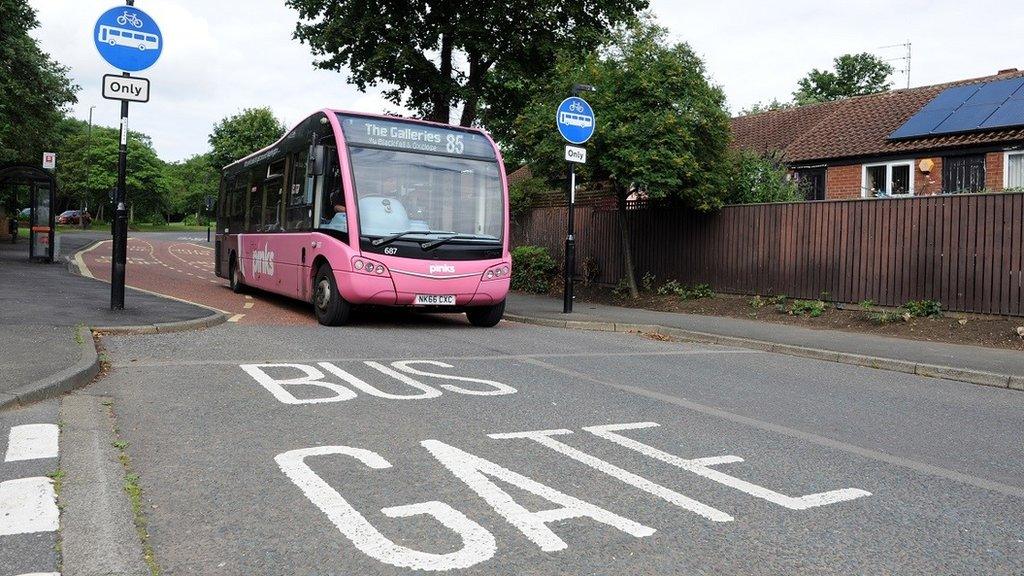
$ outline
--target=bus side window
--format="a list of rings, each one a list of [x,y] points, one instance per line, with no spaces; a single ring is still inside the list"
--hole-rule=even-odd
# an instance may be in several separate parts
[[[290,177],[287,184],[288,188],[286,214],[286,230],[307,230],[312,227],[311,196],[307,196],[307,191],[312,185],[311,180],[306,174],[308,150],[302,150],[292,155]]]

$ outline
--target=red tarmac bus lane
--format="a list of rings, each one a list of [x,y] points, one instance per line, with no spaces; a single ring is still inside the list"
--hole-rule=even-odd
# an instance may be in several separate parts
[[[185,241],[174,241],[129,237],[128,244],[126,282],[128,286],[217,309],[227,314],[231,323],[281,325],[316,324],[310,305],[274,295],[254,291],[248,294],[237,294],[231,291],[226,280],[214,276],[213,248]],[[109,282],[111,277],[111,242],[107,239],[75,255],[83,274]]]

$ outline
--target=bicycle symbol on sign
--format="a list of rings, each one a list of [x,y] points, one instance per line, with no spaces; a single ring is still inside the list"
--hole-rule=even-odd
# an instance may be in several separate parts
[[[569,109],[572,112],[584,112],[584,108],[582,104],[577,101],[570,102]]]
[[[129,13],[129,11],[125,10],[122,15],[118,16],[116,20],[119,25],[125,25],[130,23],[136,28],[141,28],[143,25],[143,21],[138,17],[137,13]]]

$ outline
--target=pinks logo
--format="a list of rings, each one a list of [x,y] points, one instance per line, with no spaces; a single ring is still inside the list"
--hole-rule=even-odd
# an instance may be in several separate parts
[[[255,250],[252,255],[252,269],[255,274],[264,274],[270,276],[274,276],[274,252],[269,250],[268,244],[265,244],[264,250]]]
[[[457,271],[453,265],[445,264],[433,264],[429,266],[429,271],[431,274],[442,273],[454,273]]]

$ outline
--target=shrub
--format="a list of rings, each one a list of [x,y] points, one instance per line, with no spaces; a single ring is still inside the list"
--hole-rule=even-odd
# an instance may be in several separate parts
[[[596,282],[600,274],[600,265],[597,259],[592,256],[588,256],[583,260],[582,264],[581,281],[583,286],[590,286]]]
[[[807,315],[811,317],[820,317],[824,312],[826,308],[826,303],[821,300],[814,301],[806,300],[794,300],[788,310],[789,314],[794,315]]]
[[[685,299],[697,299],[710,298],[714,296],[714,292],[709,284],[697,284],[690,289],[684,296]]]
[[[866,299],[861,301],[858,305],[861,309],[866,311],[870,311],[875,307],[875,303],[872,299]]]
[[[511,217],[516,218],[529,213],[537,199],[550,189],[542,178],[535,177],[531,177],[512,183],[509,187],[509,200]]]
[[[927,300],[910,301],[903,305],[903,309],[913,317],[936,317],[941,315],[942,310],[941,305],[938,301],[925,299]]]
[[[755,295],[752,299],[748,300],[748,305],[753,308],[758,309],[765,307],[769,302],[764,298],[759,295]]]
[[[784,294],[780,294],[778,295],[771,296],[766,299],[767,304],[776,306],[783,305],[787,299],[787,296]]]
[[[627,278],[621,278],[612,291],[616,296],[624,296],[629,294],[629,284]]]
[[[656,278],[651,272],[646,272],[643,276],[641,280],[641,289],[646,292],[654,292],[654,283]]]
[[[669,280],[656,290],[659,295],[666,295],[670,294],[681,295],[685,288],[685,287],[675,280]]]
[[[905,316],[896,312],[888,311],[883,311],[881,312],[873,313],[868,315],[868,318],[872,321],[881,325],[894,323],[906,320]]]
[[[535,293],[545,293],[549,291],[551,278],[557,272],[557,264],[545,248],[536,246],[519,246],[512,250],[512,266],[511,289]]]
[[[209,222],[209,218],[204,214],[200,214],[198,217],[194,214],[189,214],[184,217],[183,224],[186,226],[205,226]]]

